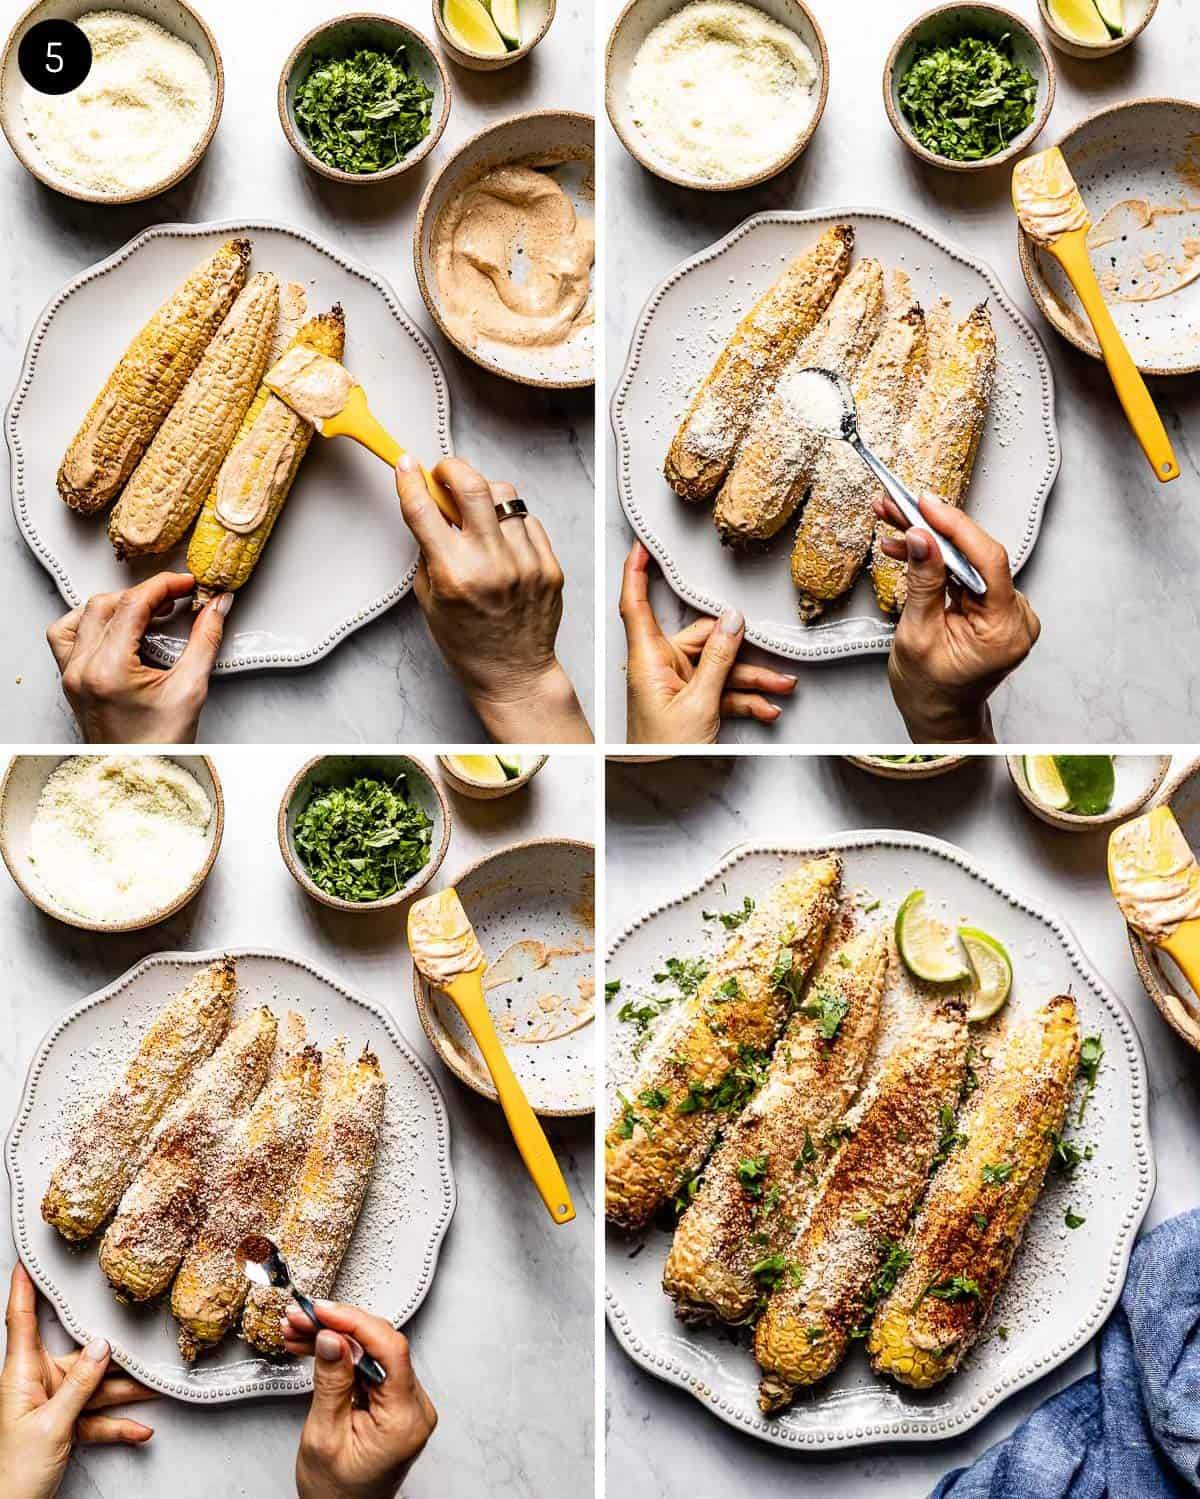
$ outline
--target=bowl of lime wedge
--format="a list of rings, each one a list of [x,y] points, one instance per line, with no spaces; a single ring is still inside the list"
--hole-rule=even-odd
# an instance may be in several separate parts
[[[1137,813],[1161,786],[1170,764],[1170,756],[1025,754],[1006,756],[1008,771],[1019,796],[1032,813],[1048,825],[1068,831],[1094,831],[1107,828]]]
[[[494,753],[478,754],[442,754],[437,757],[445,784],[455,793],[477,800],[491,800],[507,796],[525,787],[545,764],[548,758],[545,754],[519,754],[506,747]]]
[[[432,0],[434,24],[446,51],[453,62],[471,70],[489,71],[508,67],[526,57],[547,33],[555,14],[557,0]]]

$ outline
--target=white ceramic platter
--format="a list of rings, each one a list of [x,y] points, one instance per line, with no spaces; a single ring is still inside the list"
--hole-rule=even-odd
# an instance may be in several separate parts
[[[147,958],[59,1020],[37,1048],[4,1153],[11,1184],[13,1234],[19,1256],[73,1338],[81,1344],[99,1334],[111,1340],[115,1360],[152,1389],[199,1404],[311,1390],[311,1364],[264,1360],[233,1335],[189,1368],[178,1354],[175,1325],[165,1301],[141,1310],[118,1304],[97,1264],[96,1249],[74,1250],[41,1218],[40,1206],[54,1162],[62,1155],[76,1118],[119,1077],[137,1039],[166,1001],[223,951],[162,954]],[[235,1014],[268,1003],[281,1021],[289,1008],[304,1016],[309,1037],[319,1045],[345,1035],[351,1057],[367,1043],[379,1058],[388,1084],[383,1126],[370,1187],[334,1293],[402,1326],[419,1306],[432,1282],[441,1243],[455,1208],[447,1113],[436,1085],[387,1012],[300,960],[262,949],[228,949],[237,960],[239,997]]]
[[[489,1009],[511,1065],[534,1111],[546,1115],[583,1115],[593,1113],[596,1054],[595,995],[595,850],[591,843],[565,839],[537,839],[500,850],[473,864],[453,881],[489,963],[484,980]],[[458,1009],[445,994],[432,990],[414,967],[414,992],[421,1023],[442,1060],[462,1082],[495,1101],[495,1087]]]
[[[79,423],[129,341],[176,285],[226,238],[246,235],[253,243],[252,270],[268,270],[303,289],[308,316],[341,302],[347,318],[345,363],[367,390],[373,413],[404,443],[428,463],[451,451],[448,389],[436,356],[385,280],[303,231],[265,222],[232,221],[194,225],[160,225],[145,232],[57,292],[35,325],[5,423],[11,457],[12,501],[19,530],[72,608],[99,591],[118,590],[162,568],[185,568],[186,540],[170,554],[118,564],[106,535],[107,513],[80,517],[61,501],[54,486],[58,464]],[[308,665],[401,598],[410,588],[418,551],[400,516],[388,468],[353,441],[316,437],[259,567],[237,595],[216,669],[220,672]],[[147,636],[146,654],[161,665],[176,660],[190,632],[190,605],[186,603]],[[300,321],[281,321],[288,337]]]
[[[719,544],[708,504],[688,504],[672,492],[662,474],[663,459],[688,403],[746,309],[772,284],[787,263],[834,223],[849,222],[856,229],[856,257],[873,256],[910,274],[917,297],[928,308],[947,295],[959,319],[986,298],[994,319],[998,348],[997,381],[968,499],[968,511],[1007,547],[1015,572],[1033,549],[1060,460],[1051,369],[1040,341],[984,263],[898,215],[851,207],[841,210],[777,211],[753,216],[719,242],[678,266],[649,298],[634,330],[627,365],[612,402],[620,501],[632,527],[657,559],[676,594],[708,615],[734,605],[747,617],[747,639],[793,660],[813,660],[887,652],[895,627],[878,612],[868,574],[813,627],[800,623],[788,562],[796,525],[790,522],[765,552],[744,555]]]
[[[705,881],[637,920],[609,948],[605,978],[621,980],[620,1000],[656,992],[653,975],[666,958],[712,951],[725,933],[701,911],[738,909],[744,895],[762,896],[800,858],[835,847],[845,856],[843,893],[861,907],[880,901],[870,918],[890,921],[902,896],[919,886],[943,920],[980,926],[1003,941],[1015,965],[1012,996],[992,1026],[1005,1024],[1060,992],[1074,993],[1084,1034],[1101,1036],[1105,1055],[1082,1125],[1070,1122],[1069,1137],[1096,1150],[1071,1179],[1051,1175],[988,1324],[1007,1328],[1006,1340],[986,1333],[955,1375],[929,1393],[912,1392],[872,1375],[857,1344],[836,1373],[781,1416],[768,1418],[757,1407],[757,1370],[745,1336],[683,1326],[659,1284],[670,1235],[657,1225],[637,1236],[607,1231],[607,1298],[609,1323],[627,1353],[652,1374],[687,1390],[719,1418],[767,1442],[797,1450],[851,1447],[879,1441],[930,1440],[959,1435],[1009,1395],[1056,1367],[1096,1334],[1119,1297],[1135,1235],[1152,1198],[1155,1173],[1148,1126],[1148,1092],[1142,1047],[1128,1014],[1080,949],[1070,929],[1036,903],[1011,892],[954,845],[916,834],[873,830],[840,835],[820,842],[743,846],[730,853]],[[609,1110],[633,1072],[631,1025],[619,1023],[612,1003],[608,1012]],[[894,962],[876,1067],[919,999]],[[1086,1229],[1068,1230],[1063,1219],[1068,1206],[1086,1219]]]

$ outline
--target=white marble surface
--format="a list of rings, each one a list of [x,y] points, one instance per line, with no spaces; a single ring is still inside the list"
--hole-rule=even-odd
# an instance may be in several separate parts
[[[1156,382],[1155,392],[1184,474],[1178,482],[1160,488],[1127,429],[1104,370],[1060,339],[1037,314],[1020,272],[1006,170],[963,176],[920,164],[894,135],[884,114],[879,83],[889,48],[905,23],[928,8],[927,0],[811,0],[830,49],[831,89],[824,119],[798,164],[754,191],[709,194],[671,186],[640,168],[604,121],[607,174],[607,387],[610,392],[623,369],[633,325],[649,293],[680,261],[712,243],[754,212],[782,208],[878,206],[907,214],[987,260],[1042,338],[1054,369],[1063,463],[1038,544],[1020,579],[1044,623],[1041,641],[1023,669],[995,695],[995,716],[1001,740],[1120,742],[1188,737],[1194,730],[1200,679],[1192,646],[1197,623],[1193,589],[1179,585],[1200,563],[1192,519],[1200,478],[1200,456],[1190,434],[1200,413],[1200,384],[1194,376]],[[1154,21],[1137,43],[1106,61],[1082,62],[1053,53],[1058,72],[1058,99],[1038,147],[1049,146],[1086,114],[1127,98],[1152,95],[1192,97],[1200,50],[1200,15],[1190,0],[1163,0]],[[725,725],[724,741],[837,743],[905,737],[886,684],[883,656],[801,667],[797,691],[773,728],[741,721]],[[608,740],[618,741],[624,724],[624,641],[615,607],[623,558],[632,540],[609,467],[606,483],[606,601]],[[687,612],[660,579],[651,594],[665,628],[678,628]],[[1037,24],[1037,0],[1009,0],[1010,8]],[[619,0],[603,0],[607,27],[620,9]]]
[[[1151,1086],[1151,1128],[1159,1177],[1146,1228],[1196,1204],[1194,1144],[1200,1106],[1196,1057],[1162,1021],[1140,985],[1105,877],[1105,835],[1057,832],[1036,819],[1020,804],[1001,757],[988,757],[941,778],[909,786],[868,775],[837,757],[724,757],[677,759],[661,765],[607,767],[606,927],[610,938],[638,915],[697,878],[737,842],[868,828],[910,829],[953,841],[996,870],[1017,893],[1024,891],[1064,917],[1091,959],[1128,1007],[1144,1043]],[[919,1499],[945,1471],[966,1463],[1011,1431],[1030,1410],[1093,1366],[1091,1346],[1049,1376],[1008,1400],[972,1431],[952,1442],[873,1448],[828,1459],[786,1453],[732,1430],[707,1413],[692,1397],[643,1373],[607,1338],[607,1475],[610,1494],[635,1492],[644,1499],[686,1499],[692,1495],[738,1493],[769,1499],[819,1491],[827,1499]]]
[[[403,934],[406,909],[355,916],[332,912],[301,893],[277,852],[275,818],[279,798],[303,755],[226,747],[213,756],[227,796],[224,844],[213,871],[198,898],[176,918],[146,933],[102,937],[76,931],[44,917],[0,874],[0,984],[5,994],[5,1044],[0,1050],[0,1119],[8,1129],[34,1046],[58,1017],[88,994],[155,951],[262,944],[309,959],[390,1010],[439,1083],[450,1114],[458,1205],[428,1298],[407,1327],[418,1372],[440,1413],[440,1426],[404,1490],[411,1499],[542,1499],[550,1493],[590,1494],[593,1459],[593,1158],[591,1117],[546,1121],[579,1215],[561,1230],[551,1223],[523,1170],[498,1108],[464,1087],[436,1060],[417,1019]],[[65,1499],[115,1499],[132,1494],[175,1499],[284,1499],[295,1492],[291,1470],[308,1400],[301,1397],[211,1408],[161,1401],[140,1409],[156,1433],[144,1450],[84,1449],[75,1454],[61,1492]],[[444,885],[481,853],[534,835],[596,836],[592,758],[556,754],[526,790],[490,803],[450,797],[454,824],[450,848],[432,885]],[[14,1251],[8,1231],[0,1235],[0,1270],[5,1296]],[[68,1346],[64,1331],[44,1311],[43,1330],[55,1349]],[[10,1215],[6,1182],[2,1214]]]
[[[342,186],[313,174],[294,154],[279,127],[275,98],[277,76],[292,45],[313,26],[339,11],[326,0],[293,0],[285,7],[234,0],[200,0],[222,52],[227,85],[222,121],[204,162],[177,189],[143,204],[117,208],[79,203],[43,188],[0,143],[0,193],[6,206],[0,226],[0,392],[6,405],[32,323],[52,294],[71,277],[156,223],[262,216],[310,230],[382,274],[439,353],[450,386],[454,440],[461,454],[491,477],[510,478],[546,524],[568,579],[559,651],[590,711],[594,653],[593,532],[577,518],[592,515],[594,435],[592,390],[541,391],[496,378],[461,355],[438,333],[416,286],[411,250],[413,221],[424,187],[457,146],[488,123],[535,107],[591,108],[593,68],[593,12],[586,0],[563,0],[548,35],[526,60],[500,72],[475,73],[446,62],[454,99],[445,132],[429,158],[398,179],[376,187]],[[477,741],[487,736],[433,647],[411,595],[311,668],[215,680],[200,729],[205,742]],[[75,735],[43,633],[62,610],[60,596],[6,514],[0,529],[0,582],[10,623],[0,638],[0,717],[7,742],[62,741]],[[432,39],[430,0],[404,0],[392,11]]]

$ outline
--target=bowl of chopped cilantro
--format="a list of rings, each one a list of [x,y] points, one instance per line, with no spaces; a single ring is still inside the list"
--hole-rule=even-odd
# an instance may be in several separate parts
[[[373,14],[348,14],[325,23],[304,36],[286,60],[278,82],[277,103],[281,127],[297,155],[316,172],[335,181],[359,184],[397,177],[428,155],[440,138],[449,114],[452,93],[447,75],[430,42],[422,33],[392,18]]]
[[[425,887],[442,863],[451,834],[451,813],[428,767],[408,755],[343,755],[318,756],[303,765],[285,790],[278,813],[278,841],[285,864],[303,890],[324,905],[346,912],[395,907]]]
[[[992,4],[950,4],[925,13],[901,34],[884,65],[883,92],[888,117],[899,138],[923,161],[958,172],[977,171],[1005,163],[1031,144],[1045,125],[1055,96],[1055,69],[1050,53],[1030,26],[1014,13]]]

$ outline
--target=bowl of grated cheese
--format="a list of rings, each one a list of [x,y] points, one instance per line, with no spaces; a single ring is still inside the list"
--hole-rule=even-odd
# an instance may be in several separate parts
[[[223,792],[213,763],[207,756],[105,755],[48,755],[14,755],[0,783],[0,854],[19,889],[41,911],[67,925],[98,932],[130,932],[150,927],[168,918],[192,900],[206,880],[220,848],[224,823]]]
[[[35,178],[59,193],[86,202],[126,204],[143,201],[168,190],[193,170],[207,151],[222,112],[225,76],[219,50],[210,28],[184,0],[40,0],[22,15],[9,34],[0,62],[0,125],[15,155]],[[91,69],[79,87],[59,96],[40,93],[23,78],[18,65],[18,49],[28,30],[46,20],[73,21],[87,36],[92,52]]]

